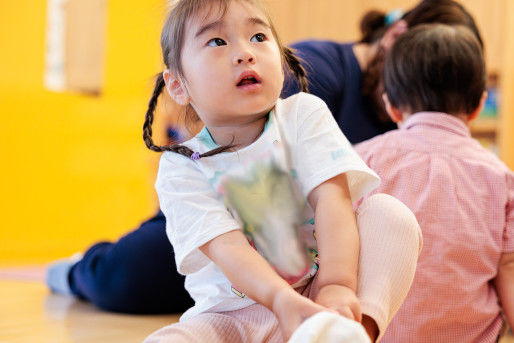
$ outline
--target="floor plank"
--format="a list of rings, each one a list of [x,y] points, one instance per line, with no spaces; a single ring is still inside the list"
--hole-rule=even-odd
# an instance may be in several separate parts
[[[0,280],[0,342],[18,343],[33,342],[49,343],[116,342],[140,342],[152,332],[162,327],[178,320],[179,315],[154,315],[148,316],[115,314],[101,311],[90,304],[69,297],[51,294],[42,282],[11,280]]]

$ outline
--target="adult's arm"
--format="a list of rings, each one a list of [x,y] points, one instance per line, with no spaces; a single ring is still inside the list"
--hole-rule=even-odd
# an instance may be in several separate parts
[[[344,89],[342,78],[344,74],[343,65],[341,61],[340,43],[330,41],[312,40],[295,42],[290,47],[294,49],[295,55],[301,59],[301,63],[307,73],[310,93],[320,97],[328,106],[333,113],[339,107]],[[284,98],[299,92],[298,84],[291,73],[286,73],[286,77],[282,94]]]

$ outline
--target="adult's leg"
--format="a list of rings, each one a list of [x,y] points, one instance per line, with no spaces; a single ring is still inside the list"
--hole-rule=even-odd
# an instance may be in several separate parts
[[[422,237],[420,228],[414,215],[403,203],[391,196],[384,194],[376,194],[365,200],[357,210],[357,217],[360,239],[360,252],[357,296],[360,300],[363,317],[363,324],[368,332],[373,336],[372,332],[374,328],[378,330],[378,339],[383,335],[387,327],[406,297],[413,280],[418,257],[422,246]]]
[[[142,223],[140,227],[123,237],[116,243],[103,242],[94,245],[87,251],[82,259],[71,268],[69,275],[69,282],[71,290],[74,294],[93,303],[103,309],[111,311],[131,313],[174,313],[183,312],[194,304],[184,288],[184,277],[177,272],[172,247],[168,240],[165,230],[165,217],[160,211],[156,216]]]

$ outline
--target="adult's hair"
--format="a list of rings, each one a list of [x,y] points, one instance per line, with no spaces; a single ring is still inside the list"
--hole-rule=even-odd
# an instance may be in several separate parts
[[[452,114],[468,114],[474,111],[479,105],[481,98],[486,86],[486,71],[482,48],[476,36],[467,26],[452,26],[441,24],[427,24],[417,26],[399,37],[386,57],[384,65],[384,87],[391,104],[395,107],[413,114],[422,111],[434,111]]]
[[[181,62],[181,54],[184,43],[186,24],[192,18],[198,15],[206,8],[212,11],[218,11],[221,19],[225,15],[232,0],[177,0],[170,12],[161,33],[161,45],[163,60],[166,67],[175,75],[184,78]],[[152,126],[155,111],[159,97],[165,87],[165,83],[162,73],[158,73],[154,88],[145,117],[143,128],[143,138],[146,145],[150,150],[158,152],[172,151],[191,158],[194,152],[190,148],[178,144],[163,146],[159,146],[154,143],[152,137]],[[267,19],[274,37],[277,43],[285,69],[293,73],[299,84],[302,91],[308,92],[308,86],[305,71],[291,49],[283,45],[270,17],[260,0],[238,0],[255,6],[263,12]],[[234,146],[228,145],[206,152],[196,157],[207,157],[228,150]],[[186,108],[186,124],[198,118],[193,108],[189,104]]]
[[[400,19],[405,20],[410,28],[414,27],[421,24],[432,23],[441,23],[451,25],[461,25],[468,26],[476,36],[482,46],[484,45],[479,31],[473,18],[462,5],[452,0],[425,0],[419,2],[417,5],[403,14]],[[387,20],[388,13],[378,10],[369,10],[362,18],[360,24],[361,37],[360,42],[365,43],[374,43],[381,39],[384,34],[392,23]]]
[[[409,28],[413,28],[419,25],[431,23],[438,23],[450,25],[462,25],[468,27],[476,37],[483,50],[483,42],[479,31],[474,19],[468,11],[458,2],[451,0],[424,0],[412,9],[405,13],[402,19],[406,21]]]
[[[455,1],[451,0],[422,0],[415,7],[407,11],[402,17],[407,23],[409,30],[419,25],[431,23],[438,23],[450,25],[462,25],[468,27],[476,37],[483,48],[483,42],[478,29],[474,20],[470,14],[462,5]],[[363,73],[362,90],[362,94],[365,99],[373,104],[375,111],[375,122],[378,124],[390,122],[390,119],[385,110],[382,98],[382,94],[384,90],[382,80],[384,58],[387,52],[379,45],[376,54],[369,63],[366,69]],[[362,35],[361,42],[372,44],[379,41],[387,30],[386,19],[386,14],[378,11],[371,11],[363,17],[361,24],[361,29]]]
[[[379,10],[369,10],[362,18],[360,24],[361,37],[360,42],[363,43],[367,43],[371,44],[377,41],[382,37],[389,26],[386,20],[387,13]]]

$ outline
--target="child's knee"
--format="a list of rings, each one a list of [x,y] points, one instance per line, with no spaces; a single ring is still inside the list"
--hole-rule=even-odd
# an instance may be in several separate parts
[[[363,201],[357,210],[357,216],[359,231],[361,236],[365,236],[369,234],[383,236],[387,235],[397,237],[402,240],[413,241],[417,243],[418,251],[421,252],[422,242],[422,236],[420,227],[415,216],[408,207],[395,197],[385,194],[380,193],[371,196]]]

